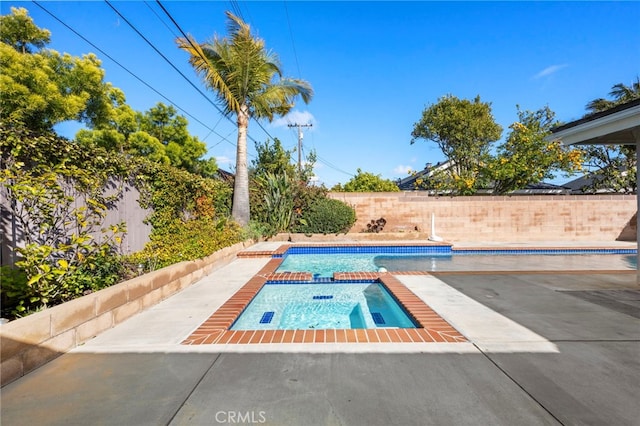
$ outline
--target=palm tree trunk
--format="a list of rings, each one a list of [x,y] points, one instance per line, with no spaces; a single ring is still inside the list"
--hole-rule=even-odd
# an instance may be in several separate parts
[[[242,105],[238,113],[237,118],[238,134],[237,139],[236,168],[232,209],[232,216],[235,221],[242,226],[246,226],[249,222],[250,217],[249,198],[249,188],[247,158],[247,134],[249,119],[248,108],[246,105]]]

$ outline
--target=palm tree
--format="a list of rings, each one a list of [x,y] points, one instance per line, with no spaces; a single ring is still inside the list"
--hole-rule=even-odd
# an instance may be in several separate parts
[[[190,36],[176,39],[178,46],[190,54],[189,62],[201,77],[207,87],[213,90],[227,115],[235,115],[238,128],[236,162],[236,171],[232,209],[232,217],[241,225],[246,225],[249,221],[249,192],[247,160],[247,131],[250,118],[266,118],[271,122],[276,115],[284,115],[292,109],[294,97],[300,95],[305,104],[309,102],[313,94],[313,90],[308,82],[298,79],[284,78],[276,54],[266,50],[264,40],[252,36],[249,25],[229,12],[225,12],[228,19],[228,37],[220,38],[216,35],[211,42],[199,44]]]
[[[613,86],[611,91],[609,94],[615,99],[617,103],[624,103],[640,98],[640,77],[636,77],[636,82],[633,82],[631,86],[627,86],[621,83],[619,83]]]
[[[621,104],[640,98],[640,77],[636,77],[636,81],[630,86],[620,83],[614,85],[608,95],[614,99],[610,100],[600,98],[593,100],[587,104],[586,108],[590,113],[594,113],[607,110]]]

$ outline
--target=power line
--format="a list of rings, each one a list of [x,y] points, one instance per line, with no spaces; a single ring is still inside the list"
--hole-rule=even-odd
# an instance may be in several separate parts
[[[349,176],[353,177],[354,175],[339,168],[322,157],[316,154],[316,156],[319,162],[331,168],[332,169]]]
[[[217,105],[212,101],[180,70],[152,43],[127,19],[111,4],[109,0],[104,0],[110,8],[133,29],[138,35],[180,75],[195,89],[211,104],[222,114],[225,115],[218,105]],[[228,116],[227,118],[232,122],[233,122]]]
[[[215,108],[221,114],[229,121],[233,124],[235,124],[231,118],[223,112],[221,108],[214,102],[199,88],[180,70],[152,43],[128,20],[107,0],[104,0],[116,14],[121,18],[158,54],[186,81]],[[177,24],[173,18],[162,5],[159,0],[156,0],[165,12],[183,35],[184,33],[182,30]],[[255,140],[248,135],[248,136],[255,144]],[[237,148],[236,143],[231,144]]]
[[[229,2],[233,11],[234,15],[240,18],[244,21],[245,21],[244,16],[243,18],[242,12],[238,3],[236,0],[231,0]]]
[[[156,0],[156,2],[161,8],[180,32],[183,36],[194,49],[194,50],[198,51],[191,40],[183,30],[177,22],[169,12],[162,4],[160,0]],[[228,120],[234,124],[230,117],[222,112],[218,106],[214,104],[220,113],[224,115]],[[254,119],[266,134],[272,139],[274,139],[255,118]],[[254,138],[247,134],[247,135],[254,143],[258,143]],[[207,61],[207,58],[201,57],[201,59]],[[198,88],[197,90],[206,97]]]
[[[218,136],[223,140],[235,146],[235,144],[220,134],[203,122],[178,105],[166,96],[153,87],[148,83],[119,62],[107,53],[63,21],[43,6],[36,1],[32,2],[40,8],[54,19],[103,55],[109,59],[137,80],[157,94],[198,123]]]
[[[187,35],[173,17],[160,1],[161,0],[156,0],[156,2],[173,23],[187,41],[194,47],[190,37],[187,37]],[[349,176],[353,177],[354,175],[339,168],[335,166],[335,165],[316,154],[318,161],[323,164],[332,169]],[[251,117],[260,127],[267,135],[270,139],[275,139],[262,125],[258,120],[253,117]],[[239,5],[235,4],[238,8],[238,9],[240,19],[243,12],[239,11]],[[251,136],[247,135],[254,143],[258,143]],[[294,54],[296,57],[296,65],[298,63],[298,59],[295,53],[295,44],[294,46]],[[300,68],[298,64],[298,66],[298,73],[300,73]],[[287,22],[289,19],[287,13]],[[292,39],[293,44],[293,35],[291,35]],[[225,115],[226,118],[229,119],[229,117]],[[206,57],[201,59],[206,60]],[[232,1],[232,8],[234,5]],[[286,8],[286,2],[285,4],[285,10]]]
[[[178,38],[178,36],[173,30],[158,14],[155,9],[153,9],[147,1],[144,1],[145,5],[151,10],[158,19],[160,21],[161,21],[171,34],[176,38]]]
[[[295,59],[298,72],[298,76],[300,79],[302,75],[299,64],[298,59],[297,53],[294,40],[292,28],[289,16],[286,0],[283,1],[283,2],[288,25],[289,29],[289,32],[293,49],[294,57]]]

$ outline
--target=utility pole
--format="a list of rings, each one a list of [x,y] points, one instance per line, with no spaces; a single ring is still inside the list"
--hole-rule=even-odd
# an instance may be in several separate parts
[[[293,127],[297,127],[298,131],[298,170],[300,174],[302,171],[302,143],[303,137],[302,128],[305,127],[312,127],[312,124],[299,124],[295,123],[297,124],[288,124],[288,127],[293,128]]]

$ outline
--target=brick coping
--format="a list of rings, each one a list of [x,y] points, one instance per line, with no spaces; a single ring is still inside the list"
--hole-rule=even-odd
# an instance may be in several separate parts
[[[407,247],[422,247],[453,246],[447,242],[371,242],[359,243],[308,244],[283,244],[274,250],[245,250],[238,253],[236,257],[247,258],[268,257],[272,259],[250,280],[181,343],[185,345],[226,344],[317,343],[365,343],[466,342],[466,338],[435,312],[423,301],[401,283],[394,275],[464,275],[479,274],[484,275],[507,274],[576,274],[587,273],[598,274],[615,273],[634,274],[636,270],[588,270],[554,271],[525,270],[519,271],[397,271],[392,274],[387,272],[346,272],[334,273],[333,280],[336,282],[354,280],[373,280],[383,284],[420,327],[411,329],[393,328],[365,329],[289,330],[229,330],[231,326],[253,298],[268,281],[293,281],[304,282],[313,280],[312,274],[307,272],[275,272],[283,260],[282,256],[292,247],[321,247],[329,245],[333,247],[371,247],[387,245]],[[599,249],[603,247],[552,247],[541,245],[533,247],[476,247],[452,248],[452,251],[463,250],[493,251],[498,250],[562,250]]]
[[[441,317],[390,273],[364,272],[333,274],[336,281],[371,279],[380,282],[396,299],[419,326],[418,328],[339,329],[311,330],[229,330],[231,326],[262,287],[270,280],[313,281],[310,273],[275,273],[283,258],[273,258],[253,277],[182,342],[183,345],[226,344],[321,343],[436,343],[456,343],[467,342],[466,338]]]

